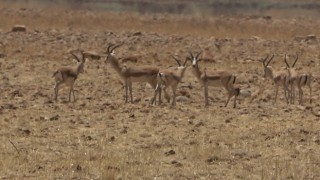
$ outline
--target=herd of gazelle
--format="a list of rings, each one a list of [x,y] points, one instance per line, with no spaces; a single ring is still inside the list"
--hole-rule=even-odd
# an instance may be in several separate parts
[[[151,101],[152,104],[156,102],[157,96],[159,96],[159,104],[162,102],[161,97],[161,92],[164,91],[164,96],[169,103],[170,97],[166,90],[169,86],[173,92],[172,105],[176,105],[176,91],[179,84],[183,79],[186,69],[186,65],[189,60],[192,64],[192,72],[204,88],[205,105],[209,106],[208,89],[209,86],[222,87],[226,90],[228,95],[225,105],[226,107],[233,96],[234,98],[234,102],[233,106],[235,109],[237,97],[240,93],[240,88],[234,87],[236,76],[235,74],[229,71],[207,71],[206,68],[202,71],[200,70],[199,65],[201,52],[194,55],[191,51],[182,64],[181,58],[177,56],[171,56],[178,64],[178,68],[166,69],[162,69],[152,66],[128,66],[124,64],[120,64],[114,50],[123,44],[116,45],[109,45],[106,52],[106,62],[110,64],[124,82],[125,86],[125,102],[128,103],[130,94],[130,102],[133,103],[132,88],[132,82],[144,82],[150,84],[154,91],[154,96]],[[283,87],[287,103],[293,104],[295,99],[295,89],[298,88],[299,96],[299,103],[302,104],[303,93],[302,86],[308,86],[310,90],[310,103],[312,102],[311,97],[311,73],[306,73],[298,72],[295,67],[294,67],[298,59],[298,54],[293,64],[290,67],[286,54],[284,60],[287,66],[286,69],[279,71],[274,70],[269,64],[275,56],[273,54],[272,57],[267,56],[263,61],[264,71],[264,77],[272,79],[275,85],[275,102],[277,101],[278,89],[279,85]],[[71,101],[71,93],[75,102],[74,88],[73,87],[78,75],[84,71],[84,65],[86,57],[84,52],[80,49],[81,59],[72,52],[71,53],[79,63],[74,67],[63,67],[56,70],[53,75],[55,79],[55,85],[54,89],[55,95],[55,99],[57,101],[59,89],[62,85],[70,86],[69,95],[69,101]]]
[[[282,86],[284,90],[285,96],[286,99],[288,104],[294,104],[295,98],[295,89],[298,88],[299,96],[299,104],[302,104],[303,96],[303,92],[302,87],[304,86],[308,86],[310,94],[309,99],[310,103],[312,103],[312,91],[311,87],[312,75],[310,72],[300,72],[296,70],[295,65],[298,59],[298,55],[296,55],[296,57],[292,65],[290,66],[287,60],[287,55],[285,55],[284,60],[286,67],[287,68],[279,71],[274,70],[271,65],[270,67],[269,65],[272,60],[274,56],[273,54],[272,57],[268,60],[269,56],[268,56],[263,60],[264,72],[264,76],[273,80],[276,87],[275,103],[277,101],[278,89],[279,86]]]

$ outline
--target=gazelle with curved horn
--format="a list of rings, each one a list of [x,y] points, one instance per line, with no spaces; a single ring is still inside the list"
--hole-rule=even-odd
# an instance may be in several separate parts
[[[190,57],[188,57],[192,62],[192,71],[193,73],[199,81],[204,87],[205,105],[207,106],[209,105],[208,96],[208,88],[209,86],[220,87],[224,87],[228,93],[228,97],[226,103],[225,102],[225,107],[227,106],[231,98],[234,96],[234,103],[233,107],[235,108],[236,107],[236,103],[237,97],[240,93],[240,89],[239,88],[235,88],[234,85],[236,78],[235,74],[232,73],[228,71],[216,71],[208,72],[206,69],[203,71],[200,70],[198,63],[201,59],[199,59],[199,57],[202,52],[200,52],[194,56],[190,51],[189,53]]]
[[[296,58],[293,63],[291,67],[287,61],[287,56],[285,53],[285,57],[284,60],[286,64],[289,76],[289,83],[290,87],[289,100],[291,104],[294,104],[295,96],[295,87],[293,86],[297,85],[297,82],[298,74],[296,70],[295,65],[298,59],[298,55],[297,53]]]
[[[297,86],[299,94],[299,104],[302,104],[303,98],[303,91],[302,87],[307,86],[309,87],[310,97],[309,95],[309,99],[310,105],[312,102],[312,87],[311,89],[312,74],[307,72],[308,73],[298,72],[296,70],[295,65],[298,59],[298,53],[294,62],[291,67],[287,61],[286,56],[285,57],[285,62],[287,66],[288,73],[289,73],[291,89],[291,94],[290,101],[293,105],[294,104],[295,96],[295,86]]]
[[[175,105],[176,103],[176,90],[178,86],[179,83],[181,82],[185,72],[186,68],[186,64],[188,59],[187,58],[183,64],[182,64],[178,58],[179,57],[173,56],[171,56],[177,63],[179,66],[175,69],[174,70],[172,69],[160,70],[157,77],[157,86],[155,90],[153,101],[152,104],[156,99],[157,94],[159,94],[159,99],[161,95],[161,94],[159,90],[163,87],[164,93],[168,93],[166,92],[166,88],[168,87],[171,87],[173,95],[172,105]],[[167,94],[165,95],[168,96]]]
[[[128,100],[128,90],[130,95],[131,101],[132,104],[133,102],[132,89],[132,83],[135,82],[144,82],[149,83],[152,87],[154,89],[156,88],[157,82],[156,78],[159,71],[159,67],[147,66],[134,66],[120,65],[118,59],[115,55],[114,50],[122,45],[123,44],[120,44],[116,45],[109,45],[106,52],[107,56],[106,58],[106,62],[110,62],[111,65],[119,75],[124,82],[125,84],[125,101],[127,104]]]
[[[71,100],[71,92],[73,95],[73,100],[75,101],[74,89],[73,88],[75,82],[79,74],[84,72],[85,55],[84,55],[82,50],[80,50],[82,57],[80,60],[72,51],[71,53],[74,58],[78,61],[78,64],[74,67],[62,67],[56,70],[53,75],[52,77],[54,77],[55,81],[55,85],[54,89],[55,95],[55,99],[57,102],[58,94],[59,90],[62,85],[65,85],[70,87],[69,94],[69,103]]]
[[[269,55],[263,60],[264,72],[264,76],[265,78],[269,78],[274,82],[276,90],[275,101],[274,100],[275,104],[277,100],[279,86],[282,86],[284,90],[286,101],[287,99],[287,103],[289,103],[289,94],[290,92],[288,87],[289,81],[289,76],[287,70],[275,71],[272,66],[269,66],[270,63],[274,57],[274,53],[271,58],[268,61],[269,56]],[[268,62],[266,63],[267,60]]]

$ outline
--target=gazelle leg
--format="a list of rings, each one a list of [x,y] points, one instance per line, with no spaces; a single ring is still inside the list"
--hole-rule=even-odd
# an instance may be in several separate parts
[[[125,103],[129,102],[128,101],[128,83],[129,82],[125,81]]]
[[[205,102],[205,106],[208,106],[209,105],[208,98],[208,84],[206,83],[204,84],[204,88]]]
[[[159,89],[161,89],[160,85],[158,84],[157,84],[154,91],[154,96],[151,101],[151,104],[156,104],[156,99],[158,92],[159,94]],[[159,99],[160,101],[160,98]]]
[[[132,82],[129,82],[129,90],[131,99],[131,103],[133,103],[132,89]]]
[[[291,104],[294,104],[295,98],[295,92],[294,83],[292,83],[291,86],[291,97],[292,95],[291,100]]]
[[[169,103],[171,98],[167,91],[167,88],[166,90],[167,87],[165,87],[163,88],[164,94],[164,96],[168,103]]]
[[[276,85],[276,91],[275,89],[276,92],[274,104],[275,103],[277,102],[278,90],[278,85]]]
[[[172,88],[173,96],[172,105],[176,105],[176,92],[177,86],[173,86]]]
[[[71,102],[71,94],[73,91],[73,86],[70,86],[69,95],[69,102]]]
[[[312,102],[312,89],[310,84],[309,87],[310,94],[309,99],[311,105]]]
[[[58,96],[59,90],[61,83],[57,82],[56,81],[54,89],[55,95],[55,101],[57,101],[58,100]]]
[[[162,92],[162,88],[160,86],[159,90],[158,95],[159,93],[159,101],[158,99],[159,102],[159,106],[162,102],[161,96]]]
[[[287,103],[288,105],[290,102],[290,94],[291,94],[289,89],[287,85],[286,87],[284,84],[284,92]]]
[[[75,103],[76,100],[74,92],[74,88],[72,87],[73,100]]]
[[[232,94],[228,93],[228,97],[226,103],[225,102],[225,106],[226,108],[232,96]]]
[[[301,105],[302,104],[303,96],[303,91],[301,87],[299,87],[299,104]]]

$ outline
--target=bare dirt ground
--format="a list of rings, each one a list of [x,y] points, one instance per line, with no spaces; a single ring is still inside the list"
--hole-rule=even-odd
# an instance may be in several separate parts
[[[64,9],[60,7],[42,7],[0,3],[0,40],[4,45],[0,51],[0,139],[0,179],[320,179],[320,116],[319,90],[320,42],[318,38],[320,21],[313,17],[290,18],[286,17],[244,16],[218,16],[212,17],[172,15],[166,14],[143,15],[134,13],[110,13]],[[196,52],[203,50],[206,61],[200,62],[200,67],[210,69],[225,69],[235,72],[238,76],[236,85],[251,92],[251,96],[240,96],[237,108],[223,107],[226,97],[223,88],[210,88],[210,107],[204,107],[203,89],[188,67],[185,77],[180,85],[177,105],[173,107],[168,102],[161,105],[149,105],[154,90],[142,83],[135,83],[133,87],[134,104],[125,104],[123,84],[116,73],[104,59],[89,59],[85,65],[85,73],[80,75],[75,85],[77,101],[73,103],[66,102],[68,93],[67,89],[61,90],[58,103],[54,101],[52,73],[60,66],[76,64],[67,51],[78,48],[103,54],[109,44],[125,42],[116,52],[118,57],[138,56],[138,63],[126,62],[127,65],[154,65],[165,68],[177,65],[169,56],[177,53],[184,58],[189,50]],[[273,103],[275,89],[270,80],[263,78],[262,60],[268,54],[275,54],[275,60],[270,64],[277,70],[285,66],[283,60],[284,54],[288,54],[291,61],[296,53],[301,54],[297,66],[302,71],[311,71],[315,77],[312,83],[313,104],[308,103],[309,90],[305,89],[304,105],[287,105],[281,88],[278,103]],[[27,32],[9,32],[16,23],[26,25]]]

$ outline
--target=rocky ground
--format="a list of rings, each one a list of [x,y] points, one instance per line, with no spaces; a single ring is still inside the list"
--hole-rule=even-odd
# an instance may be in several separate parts
[[[2,45],[0,51],[0,137],[2,141],[0,149],[0,179],[7,179],[320,179],[320,137],[319,68],[320,62],[318,29],[320,22],[311,18],[294,19],[250,16],[242,17],[214,17],[210,19],[188,16],[158,14],[151,16],[134,14],[79,11],[57,8],[13,6],[6,4],[7,7],[0,11],[0,17],[3,21],[0,29],[0,41]],[[68,51],[75,49],[81,49],[100,55],[105,51],[108,44],[125,43],[115,51],[119,58],[132,57],[137,62],[121,62],[130,65],[154,65],[163,68],[175,67],[177,63],[169,56],[175,54],[186,57],[189,50],[196,52],[203,50],[204,61],[200,62],[200,68],[229,70],[237,74],[236,86],[242,89],[237,108],[223,107],[226,97],[226,93],[223,88],[209,88],[210,106],[204,107],[203,88],[191,72],[190,62],[183,81],[178,88],[177,106],[171,106],[168,102],[161,105],[149,105],[154,90],[142,82],[133,85],[134,104],[125,104],[123,83],[116,72],[103,58],[92,58],[86,61],[84,73],[80,75],[75,84],[77,102],[67,103],[68,89],[61,90],[58,103],[54,101],[52,73],[60,66],[74,66],[75,62]],[[285,66],[283,59],[285,54],[289,54],[289,60],[293,61],[296,53],[300,54],[297,64],[297,70],[311,72],[314,77],[312,83],[312,104],[308,103],[309,89],[305,88],[304,104],[287,105],[281,87],[279,91],[278,101],[274,103],[275,89],[272,81],[264,78],[262,60],[269,54],[275,54],[275,58],[271,65],[278,71]],[[12,32],[12,27],[17,24],[25,25],[26,32]]]

